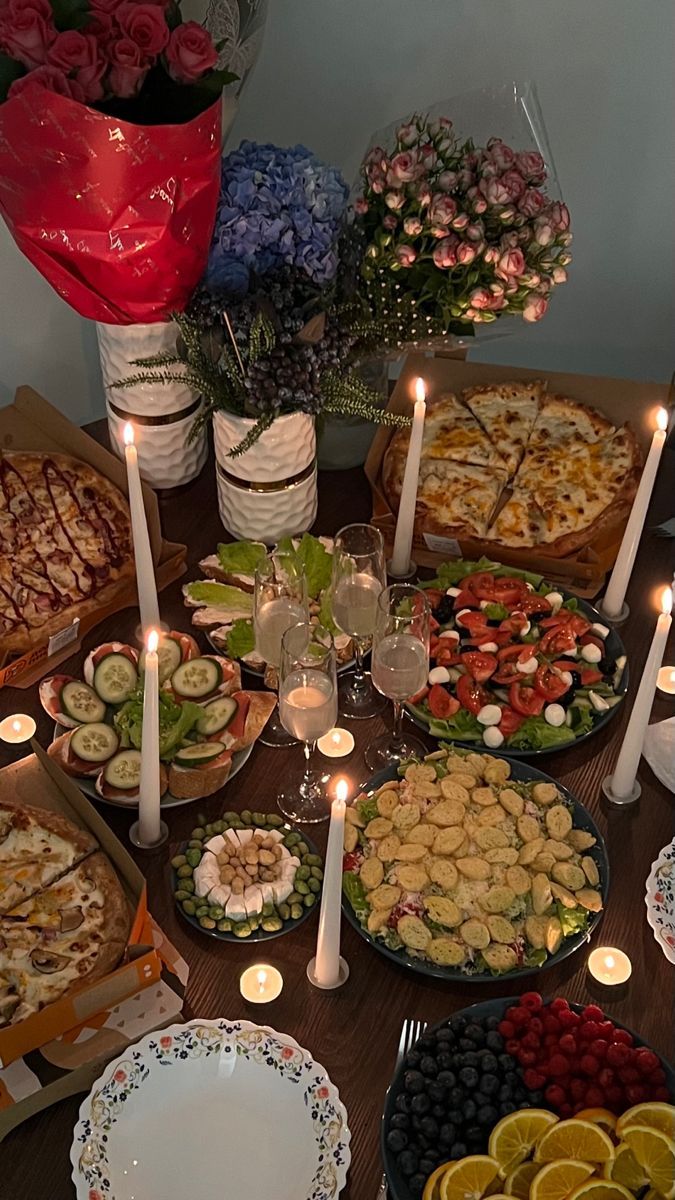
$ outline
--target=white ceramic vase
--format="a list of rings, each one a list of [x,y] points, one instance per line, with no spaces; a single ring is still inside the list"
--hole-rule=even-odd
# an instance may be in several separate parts
[[[155,384],[143,383],[126,388],[113,388],[114,383],[142,370],[133,361],[166,351],[175,352],[178,328],[173,321],[149,324],[113,325],[96,323],[111,445],[121,459],[124,455],[123,429],[127,421],[133,421],[135,428],[141,477],[154,488],[167,489],[188,483],[200,473],[206,461],[208,449],[206,430],[202,430],[196,439],[188,441],[191,428],[202,407],[202,399],[183,383]]]
[[[256,540],[272,545],[282,537],[296,535],[309,529],[316,518],[317,499],[316,435],[314,417],[303,413],[293,413],[278,417],[249,450],[236,457],[230,456],[230,452],[254,426],[255,421],[218,410],[213,417],[218,500],[221,519],[226,529],[236,537]]]

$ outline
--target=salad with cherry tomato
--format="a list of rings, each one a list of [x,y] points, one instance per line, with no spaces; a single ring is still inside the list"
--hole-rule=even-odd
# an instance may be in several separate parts
[[[627,684],[626,656],[621,641],[592,607],[533,574],[481,559],[478,563],[460,561],[441,564],[435,579],[418,585],[425,589],[432,609],[429,675],[427,685],[407,704],[410,713],[440,739],[530,755],[554,750],[585,736],[605,721],[624,696]]]

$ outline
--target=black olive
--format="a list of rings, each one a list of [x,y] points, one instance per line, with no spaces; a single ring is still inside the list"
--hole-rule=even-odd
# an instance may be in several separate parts
[[[399,1153],[407,1148],[408,1142],[408,1137],[405,1131],[394,1128],[389,1131],[386,1138],[386,1142],[389,1149],[395,1153]]]
[[[616,661],[608,656],[603,656],[597,665],[599,670],[601,671],[603,675],[613,677],[616,670]]]

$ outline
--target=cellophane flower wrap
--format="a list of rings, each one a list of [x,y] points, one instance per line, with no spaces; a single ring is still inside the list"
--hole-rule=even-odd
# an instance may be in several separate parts
[[[6,0],[0,6],[0,103],[0,211],[17,245],[63,299],[84,317],[113,325],[162,321],[184,308],[204,270],[214,221],[220,182],[222,87],[235,76],[217,69],[218,51],[207,28],[184,18],[177,4],[83,0],[71,5],[44,0]]]
[[[354,234],[359,246],[356,294],[364,306],[364,340],[391,342],[422,341],[451,333],[462,336],[512,313],[533,323],[545,316],[553,289],[567,279],[570,216],[562,200],[534,88],[514,85],[467,94],[435,105],[428,112],[414,114],[373,135],[354,192]]]

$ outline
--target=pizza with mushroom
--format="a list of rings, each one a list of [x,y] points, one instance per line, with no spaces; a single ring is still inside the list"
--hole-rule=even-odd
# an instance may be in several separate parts
[[[130,925],[128,905],[117,876],[93,837],[56,813],[24,806],[1,804],[0,809],[0,1028],[19,1022],[82,984],[103,976],[115,967],[124,953]]]

